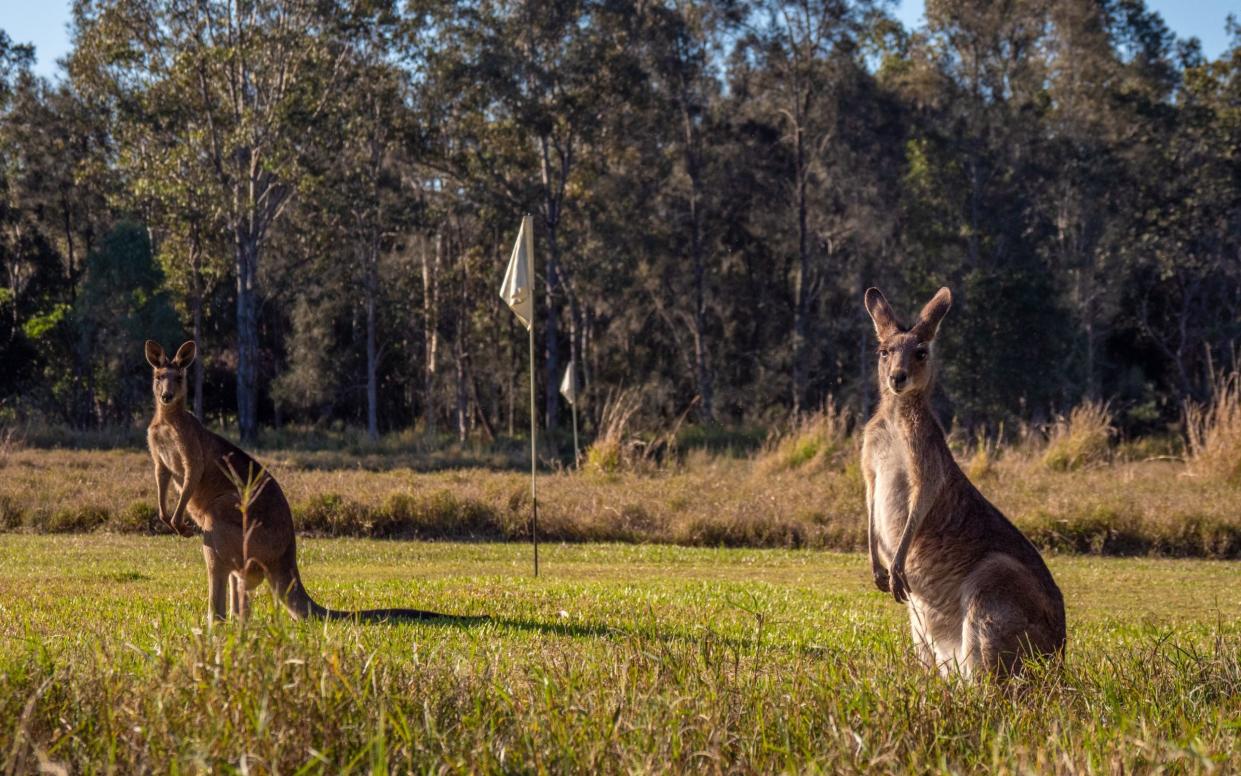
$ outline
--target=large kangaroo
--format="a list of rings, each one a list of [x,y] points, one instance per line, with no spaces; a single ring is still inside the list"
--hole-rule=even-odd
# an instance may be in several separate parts
[[[957,671],[966,676],[987,673],[1005,676],[1018,672],[1026,656],[1063,654],[1066,637],[1063,597],[1037,549],[972,485],[955,462],[929,402],[933,380],[932,345],[940,322],[951,307],[951,292],[941,287],[911,328],[902,327],[881,291],[870,287],[864,298],[878,337],[878,374],[881,396],[880,408],[866,426],[861,454],[869,516],[868,544],[875,585],[908,605],[915,645],[921,661],[947,675]]]
[[[229,468],[242,478],[258,474],[260,468],[244,451],[207,429],[186,408],[186,371],[195,359],[196,347],[192,341],[184,343],[170,362],[160,344],[149,340],[145,344],[146,359],[154,370],[153,383],[156,411],[148,430],[148,444],[155,466],[159,518],[183,537],[192,533],[184,520],[186,512],[201,527],[209,587],[209,619],[225,619],[229,612],[244,619],[248,614],[248,592],[266,580],[295,619],[309,618],[382,620],[435,618],[445,615],[413,609],[376,609],[353,612],[328,610],[311,599],[302,583],[297,566],[294,527],[288,502],[274,478],[261,489],[248,510],[249,542],[244,542],[239,494],[228,474]],[[169,482],[175,477],[181,493],[171,517],[167,515],[165,503]]]

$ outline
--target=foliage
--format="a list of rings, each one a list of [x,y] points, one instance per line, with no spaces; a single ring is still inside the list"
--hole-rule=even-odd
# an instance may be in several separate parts
[[[528,426],[526,338],[494,295],[520,214],[533,214],[539,283],[537,420],[559,441],[569,422],[556,392],[564,364],[573,358],[582,377],[581,428],[587,438],[604,439],[606,399],[626,386],[641,396],[646,458],[672,449],[646,432],[685,416],[705,429],[780,428],[832,396],[858,420],[874,405],[872,334],[859,300],[867,286],[880,285],[906,317],[939,285],[951,285],[955,303],[939,337],[943,414],[972,434],[1045,422],[1055,408],[1108,399],[1124,435],[1166,433],[1185,403],[1209,397],[1212,369],[1241,338],[1237,147],[1241,46],[1207,60],[1142,3],[937,1],[916,29],[902,29],[882,2],[702,1],[646,4],[559,0],[541,6],[433,0],[411,4],[105,0],[75,4],[73,48],[55,85],[30,74],[30,48],[0,40],[0,379],[0,401],[26,425],[53,420],[80,429],[129,424],[144,411],[131,391],[142,363],[98,352],[88,333],[112,326],[90,292],[89,258],[125,223],[145,232],[161,274],[154,288],[146,263],[109,282],[174,307],[180,330],[201,340],[194,407],[214,422],[237,423],[250,444],[265,424],[359,425],[372,444],[401,429],[487,441]],[[602,468],[617,468],[617,452],[598,448]]]

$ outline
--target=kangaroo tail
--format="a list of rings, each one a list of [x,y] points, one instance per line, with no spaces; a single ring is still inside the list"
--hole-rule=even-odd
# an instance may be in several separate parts
[[[353,611],[343,611],[330,609],[319,604],[312,599],[303,585],[296,567],[286,574],[273,574],[269,580],[283,604],[295,619],[350,620],[368,622],[439,620],[475,621],[485,618],[454,616],[431,611],[405,608],[384,608]]]

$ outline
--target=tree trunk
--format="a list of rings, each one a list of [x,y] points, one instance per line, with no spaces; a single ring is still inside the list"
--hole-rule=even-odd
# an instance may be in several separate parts
[[[424,353],[425,357],[424,380],[424,412],[427,433],[434,434],[436,422],[435,396],[438,355],[437,276],[444,248],[444,236],[442,231],[437,234],[435,249],[433,253],[424,249],[422,253],[422,269],[424,300]]]
[[[810,259],[809,252],[807,214],[807,175],[805,167],[805,153],[802,130],[800,126],[795,128],[796,138],[795,158],[797,181],[798,254],[794,282],[793,362],[792,411],[794,419],[800,418],[806,379],[804,360],[808,310]]]
[[[559,255],[558,232],[561,198],[557,196],[553,185],[549,141],[546,135],[540,138],[542,166],[541,174],[545,198],[545,221],[548,245],[544,287],[545,313],[544,358],[545,384],[545,428],[554,429],[558,421],[559,397],[557,375],[559,368],[559,307],[557,298],[559,283]],[[562,163],[560,186],[563,191],[564,177],[567,173],[567,163]]]
[[[194,363],[194,383],[193,406],[194,415],[201,421],[203,420],[203,386],[204,376],[202,336],[202,312],[204,291],[201,269],[201,254],[196,237],[191,246],[192,283],[191,294],[193,338],[199,354]]]
[[[366,352],[367,406],[367,429],[368,437],[371,442],[375,442],[379,439],[377,416],[377,358],[376,335],[376,298],[378,294],[378,235],[372,233],[369,243],[365,269],[364,284],[366,299]]]
[[[468,311],[470,307],[468,294],[469,284],[469,268],[463,248],[463,242],[459,239],[455,247],[458,253],[457,261],[460,268],[455,332],[454,351],[456,374],[456,418],[458,441],[463,443],[467,440],[471,418],[469,402],[469,392],[466,362],[468,350],[467,340],[469,321]]]
[[[688,97],[683,94],[682,99],[686,170],[690,181],[689,203],[690,219],[690,249],[693,278],[693,333],[695,378],[700,399],[699,411],[707,422],[711,423],[715,421],[713,398],[713,376],[709,364],[706,338],[705,273],[701,234],[701,216],[699,203],[701,192],[701,173],[692,121],[688,107]]]
[[[238,229],[236,248],[238,356],[237,375],[237,402],[239,434],[243,443],[252,444],[257,436],[257,394],[256,389],[258,360],[257,282],[258,242],[253,235]]]
[[[454,346],[454,355],[456,378],[456,421],[458,441],[462,443],[466,441],[468,434],[469,411],[466,378],[465,357],[460,332],[458,332],[458,338]]]

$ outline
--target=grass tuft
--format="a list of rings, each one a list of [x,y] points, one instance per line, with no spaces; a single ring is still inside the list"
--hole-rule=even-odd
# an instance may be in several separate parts
[[[995,475],[995,465],[1002,449],[1001,441],[1004,431],[1002,423],[996,436],[990,439],[981,429],[977,434],[974,446],[963,468],[968,478],[973,482],[978,483]]]
[[[847,458],[853,454],[854,446],[850,435],[851,425],[851,413],[829,396],[822,409],[806,417],[788,433],[774,439],[763,454],[759,456],[757,474],[767,475],[801,469],[818,471],[840,468]]]
[[[629,426],[641,408],[641,397],[637,391],[626,390],[608,397],[602,410],[598,433],[586,452],[584,467],[587,471],[599,474],[616,474],[623,471],[639,469],[644,461],[642,441],[630,433]]]
[[[1241,483],[1241,373],[1234,373],[1216,380],[1212,399],[1204,406],[1188,403],[1185,408],[1188,443],[1188,462],[1191,473],[1236,485]]]
[[[1108,403],[1096,401],[1086,401],[1074,408],[1067,419],[1062,417],[1054,426],[1042,459],[1045,466],[1052,471],[1074,471],[1084,467],[1106,463],[1109,459],[1112,440],[1116,433]]]

